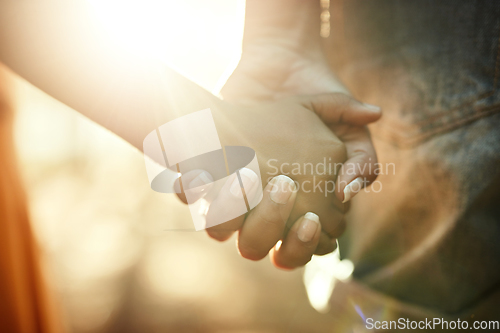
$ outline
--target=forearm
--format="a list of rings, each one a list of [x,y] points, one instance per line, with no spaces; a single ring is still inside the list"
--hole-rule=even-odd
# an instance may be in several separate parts
[[[54,1],[34,2],[16,1],[0,1],[0,60],[20,75],[49,94],[122,137],[138,148],[142,150],[142,141],[149,132],[169,120],[191,112],[210,107],[217,107],[219,100],[211,94],[173,71],[160,62],[134,57],[123,52],[108,39],[100,28],[87,1]]]

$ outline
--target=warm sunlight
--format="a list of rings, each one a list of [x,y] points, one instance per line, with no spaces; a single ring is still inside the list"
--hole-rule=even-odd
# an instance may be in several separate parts
[[[127,51],[143,55],[153,55],[163,60],[173,67],[209,90],[217,89],[217,83],[221,74],[231,70],[232,65],[238,60],[243,29],[244,1],[229,1],[219,0],[206,2],[193,0],[184,1],[166,0],[88,0],[93,6],[106,32]]]
[[[500,209],[500,38],[500,1],[424,1],[242,0],[76,0],[20,1],[0,1],[0,333],[273,332],[303,333],[470,329],[500,332]]]

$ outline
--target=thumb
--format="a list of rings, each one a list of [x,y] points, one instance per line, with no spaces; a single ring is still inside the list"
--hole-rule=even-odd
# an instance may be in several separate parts
[[[345,93],[326,93],[311,96],[301,97],[301,103],[307,108],[313,111],[327,124],[333,124],[344,123],[352,125],[363,126],[378,120],[382,114],[380,108],[369,104],[365,104],[358,101]]]
[[[370,137],[367,127],[354,127],[345,138],[344,142],[347,152],[347,159],[342,166],[338,174],[336,187],[337,191],[337,198],[344,203],[350,200],[364,188],[374,182],[380,172],[376,152]]]

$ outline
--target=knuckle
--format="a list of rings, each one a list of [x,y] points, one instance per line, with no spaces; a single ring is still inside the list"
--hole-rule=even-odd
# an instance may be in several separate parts
[[[344,112],[351,108],[353,104],[353,98],[344,93],[337,92],[335,93],[330,94],[331,102],[337,108],[342,112]]]
[[[328,96],[331,96],[332,100],[335,104],[344,105],[346,105],[350,103],[352,98],[347,95],[347,94],[339,92],[334,92],[336,93],[332,93]]]
[[[274,205],[269,209],[267,209],[265,213],[262,210],[258,209],[255,212],[255,219],[259,221],[259,224],[261,224],[263,229],[267,231],[280,231],[284,228],[285,222],[280,213],[280,208],[278,205]]]

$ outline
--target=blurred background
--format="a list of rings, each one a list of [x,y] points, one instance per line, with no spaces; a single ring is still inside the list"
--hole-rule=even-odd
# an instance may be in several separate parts
[[[316,312],[309,304],[302,280],[302,270],[287,272],[278,270],[267,260],[252,262],[242,259],[237,253],[233,238],[222,244],[210,239],[204,232],[195,232],[187,207],[181,204],[174,195],[156,193],[150,189],[142,155],[122,140],[22,80],[17,79],[17,98],[16,143],[29,198],[33,226],[44,255],[44,265],[50,284],[57,296],[65,325],[69,332],[327,332],[330,318]],[[208,90],[216,94],[239,60],[244,16],[244,0],[227,0],[151,1],[91,0],[102,24],[104,33],[108,33],[129,52],[153,54]]]

